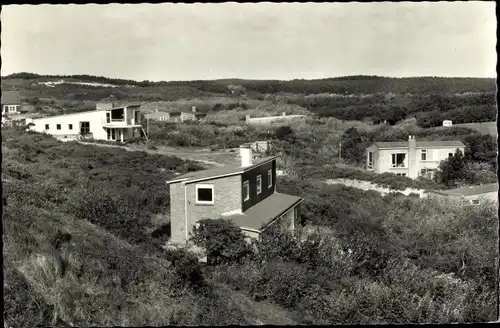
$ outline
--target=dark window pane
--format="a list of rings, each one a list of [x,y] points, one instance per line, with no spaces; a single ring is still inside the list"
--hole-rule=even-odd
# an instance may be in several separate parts
[[[212,189],[208,188],[199,188],[198,191],[198,200],[201,201],[213,201]]]

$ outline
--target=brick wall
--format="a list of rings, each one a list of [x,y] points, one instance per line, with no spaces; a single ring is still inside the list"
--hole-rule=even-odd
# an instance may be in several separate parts
[[[215,200],[213,205],[200,205],[196,204],[196,183],[189,184],[187,185],[188,215],[188,231],[192,231],[193,226],[197,221],[208,218],[213,219],[217,219],[221,217],[221,214],[227,212],[235,210],[241,210],[241,178],[240,174],[235,176],[227,177],[200,182],[200,184],[214,184],[214,190]]]
[[[185,243],[186,239],[185,230],[185,226],[184,189],[184,185],[180,182],[176,183],[170,184],[170,202],[171,232],[171,236],[170,241],[173,243]]]

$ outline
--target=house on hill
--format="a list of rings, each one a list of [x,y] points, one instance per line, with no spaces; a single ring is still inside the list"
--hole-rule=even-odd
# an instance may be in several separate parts
[[[464,153],[465,145],[459,141],[417,141],[415,137],[409,136],[408,142],[375,142],[366,149],[366,170],[381,173],[387,172],[415,179],[421,176],[432,178],[439,166],[440,162],[454,155],[455,151],[459,149]]]
[[[146,114],[146,118],[159,121],[175,122],[196,121],[200,121],[207,117],[207,113],[201,113],[196,111],[196,107],[194,105],[191,110],[192,111],[186,110],[174,110],[166,112],[164,111],[156,111],[150,114]]]
[[[428,197],[441,198],[460,201],[464,201],[464,200],[476,205],[480,204],[482,201],[489,200],[498,201],[498,193],[499,187],[498,183],[490,183],[492,184],[487,184],[475,186],[471,186],[447,190],[431,190],[427,191]]]
[[[21,106],[20,93],[17,91],[2,91],[1,97],[2,115],[18,114],[21,113]]]
[[[190,233],[198,221],[209,218],[214,219],[224,218],[231,221],[240,228],[245,235],[250,238],[257,238],[271,227],[281,229],[288,229],[293,231],[300,216],[301,197],[276,192],[276,156],[262,158],[253,163],[252,149],[248,148],[240,148],[241,163],[202,171],[192,172],[178,176],[166,182],[170,188],[171,224],[171,239],[169,243],[183,245],[188,241]]]
[[[132,139],[143,136],[147,137],[142,126],[142,117],[139,109],[140,105],[129,105],[120,107],[106,106],[96,110],[31,119],[26,119],[26,123],[30,130],[53,135],[54,137],[66,140],[93,139],[98,140],[119,141],[123,142]]]

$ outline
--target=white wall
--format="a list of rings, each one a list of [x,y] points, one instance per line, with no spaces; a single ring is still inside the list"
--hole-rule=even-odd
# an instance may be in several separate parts
[[[304,118],[307,116],[305,115],[287,115],[285,116],[272,116],[266,117],[246,118],[246,123],[255,124],[266,124],[274,122],[282,121],[286,122],[290,119],[300,118]]]
[[[107,132],[103,127],[103,123],[106,119],[105,110],[102,111],[93,111],[78,113],[48,117],[36,119],[27,120],[26,124],[31,123],[36,124],[31,129],[31,130],[43,133],[47,133],[54,136],[75,135],[79,134],[80,130],[80,121],[86,121],[90,122],[90,131],[93,135],[94,139],[103,140],[107,140]],[[61,130],[57,130],[57,124],[61,124]],[[45,130],[45,124],[49,124],[49,129]],[[72,130],[69,129],[69,124],[72,124]]]
[[[416,170],[419,176],[422,169],[438,169],[440,162],[448,158],[448,153],[455,153],[457,147],[444,147],[442,148],[416,148],[416,163],[417,167]],[[408,176],[408,168],[391,168],[392,160],[392,153],[405,153],[406,155],[405,163],[408,167],[408,149],[380,149],[377,151],[370,147],[366,151],[366,160],[368,163],[368,151],[374,151],[374,166],[373,171],[380,173],[388,172],[391,173],[406,173]],[[423,149],[427,150],[427,159],[424,161],[421,160],[421,150]],[[464,153],[464,147],[459,148]]]

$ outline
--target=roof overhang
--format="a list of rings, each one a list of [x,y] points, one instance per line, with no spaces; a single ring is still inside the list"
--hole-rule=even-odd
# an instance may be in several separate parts
[[[272,220],[262,228],[261,227],[260,232],[263,232],[278,220],[280,216],[281,216],[286,213],[290,210],[295,207],[299,204],[303,202],[303,198],[300,198],[300,199],[284,210],[279,214]]]

